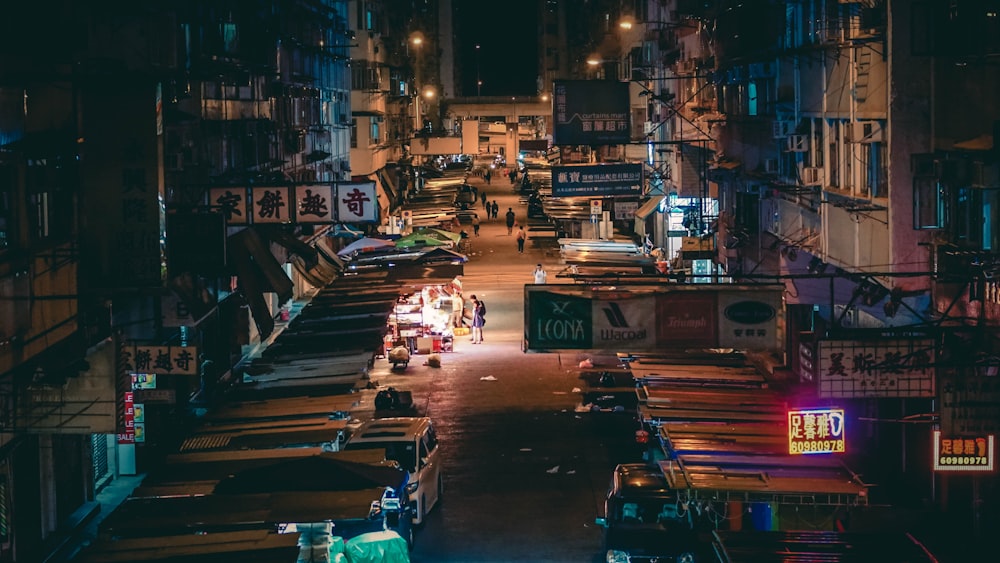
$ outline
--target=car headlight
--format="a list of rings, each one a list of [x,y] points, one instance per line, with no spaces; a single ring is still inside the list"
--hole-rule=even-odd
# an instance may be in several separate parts
[[[417,491],[419,483],[418,481],[414,481],[407,484],[406,489],[408,494],[413,494]]]
[[[606,563],[629,563],[629,557],[627,553],[623,551],[615,550],[608,550],[606,554]]]

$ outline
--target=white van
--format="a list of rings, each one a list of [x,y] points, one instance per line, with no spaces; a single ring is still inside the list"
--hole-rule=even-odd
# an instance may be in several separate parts
[[[413,522],[420,525],[429,511],[439,500],[443,489],[436,432],[429,417],[393,417],[368,420],[360,425],[351,435],[344,446],[344,450],[384,449],[386,459],[398,462],[402,468],[409,472],[407,491],[413,507]]]

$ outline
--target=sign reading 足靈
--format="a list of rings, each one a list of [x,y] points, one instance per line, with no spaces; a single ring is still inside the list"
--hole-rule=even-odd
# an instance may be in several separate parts
[[[989,472],[995,470],[995,439],[993,434],[969,437],[943,436],[940,430],[934,430],[933,435],[933,470],[941,472]]]
[[[805,410],[789,410],[788,415],[788,426],[789,454],[845,453],[846,449],[844,426],[845,417],[843,409],[832,409],[822,408]]]

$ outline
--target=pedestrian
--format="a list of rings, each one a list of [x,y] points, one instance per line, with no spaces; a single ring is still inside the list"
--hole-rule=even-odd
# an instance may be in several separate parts
[[[516,217],[514,211],[509,207],[507,212],[505,216],[506,220],[506,224],[508,232],[508,235],[511,235],[514,227]]]
[[[484,176],[487,185],[490,185],[491,179],[492,174],[490,169],[487,169]]]
[[[547,281],[547,273],[544,269],[542,264],[538,263],[533,273],[534,279],[534,284],[545,284]]]
[[[489,211],[489,206],[488,199],[487,195],[484,190],[481,194],[481,200],[483,205],[487,210],[487,215]]]
[[[493,220],[498,218],[499,206],[496,200],[493,200],[491,207],[492,207],[492,216]]]
[[[474,213],[472,220],[472,224],[474,231],[474,236],[478,237],[480,232],[480,221],[478,213]]]
[[[524,248],[525,242],[527,235],[525,230],[523,226],[520,226],[517,233],[516,237],[518,250],[519,253],[524,253]]]
[[[513,185],[515,182],[517,174],[515,169],[512,168],[509,172],[510,183]]]
[[[485,323],[485,314],[486,310],[483,302],[477,299],[476,295],[472,295],[471,299],[473,311],[472,310],[471,337],[472,343],[483,343],[483,334],[482,329]]]
[[[464,322],[463,318],[464,312],[464,300],[460,292],[454,291],[452,294],[452,310],[451,323],[454,328],[459,328],[463,326]]]

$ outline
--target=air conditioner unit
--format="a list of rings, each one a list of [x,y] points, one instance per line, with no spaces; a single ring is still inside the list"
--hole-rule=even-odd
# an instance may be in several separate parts
[[[866,143],[883,142],[883,133],[881,124],[876,121],[863,121],[861,122],[851,123],[848,133],[848,141],[852,143]]]
[[[807,135],[797,134],[795,135],[790,135],[787,137],[786,152],[807,152],[809,144],[809,138]]]
[[[824,169],[820,167],[806,167],[802,169],[801,181],[803,185],[810,186],[821,185],[823,182],[823,175]]]
[[[794,124],[792,121],[784,120],[777,120],[772,122],[773,138],[777,139],[788,137],[794,130]]]
[[[778,160],[773,158],[770,159],[764,159],[763,164],[764,172],[770,174],[778,174]]]

